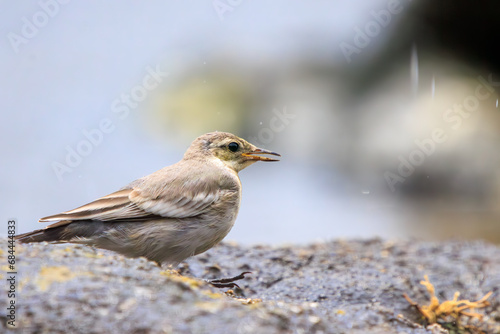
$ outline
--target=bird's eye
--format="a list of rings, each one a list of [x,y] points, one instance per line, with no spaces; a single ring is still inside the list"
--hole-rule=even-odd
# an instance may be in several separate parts
[[[236,152],[239,148],[239,144],[235,142],[232,142],[228,144],[228,149],[233,152]]]

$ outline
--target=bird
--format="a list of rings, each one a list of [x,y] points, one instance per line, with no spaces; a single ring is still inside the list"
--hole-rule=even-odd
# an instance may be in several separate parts
[[[45,228],[18,235],[14,238],[22,243],[42,242],[57,243],[76,243],[117,252],[129,257],[144,257],[157,263],[160,267],[165,264],[175,266],[189,257],[205,252],[217,244],[229,233],[235,222],[240,207],[242,187],[238,172],[258,161],[272,162],[280,160],[264,155],[281,156],[280,154],[260,148],[233,134],[225,132],[211,132],[200,136],[194,140],[180,161],[134,181],[117,191],[75,209],[42,218],[38,222],[55,222]],[[219,281],[226,282],[227,278]]]

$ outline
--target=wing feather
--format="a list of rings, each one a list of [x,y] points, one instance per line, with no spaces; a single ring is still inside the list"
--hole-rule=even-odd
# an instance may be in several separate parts
[[[125,221],[138,221],[147,219],[178,218],[194,217],[204,213],[215,203],[225,196],[229,192],[238,192],[239,179],[233,175],[222,177],[218,174],[213,172],[213,166],[201,164],[195,166],[187,165],[187,161],[182,161],[177,164],[166,167],[146,177],[136,180],[123,189],[110,194],[75,209],[40,219],[40,222],[47,222],[60,221],[49,226],[58,226],[68,224],[76,220]]]
[[[166,193],[162,196],[152,198],[148,196],[144,196],[141,192],[135,191],[132,193],[131,200],[137,207],[151,214],[158,215],[162,217],[181,218],[193,217],[202,213],[213,203],[219,199],[220,195],[218,189],[212,192],[200,191],[193,196],[190,192],[178,193],[179,192]]]
[[[105,218],[111,216],[115,213],[122,211],[131,204],[128,196],[133,189],[123,189],[98,199],[75,209],[58,214],[42,218],[38,221],[43,222],[65,220],[75,220],[98,219],[105,220]],[[137,215],[140,212],[136,212]]]
[[[193,217],[202,214],[209,206],[220,198],[220,189],[214,189],[214,191],[208,192],[204,189],[198,192],[192,190],[184,192],[169,192],[167,188],[161,196],[152,196],[152,194],[142,189],[134,188],[121,190],[98,199],[75,209],[58,214],[41,218],[39,222],[61,221],[65,221],[69,222],[77,220],[95,220],[108,221],[147,218],[181,218]]]

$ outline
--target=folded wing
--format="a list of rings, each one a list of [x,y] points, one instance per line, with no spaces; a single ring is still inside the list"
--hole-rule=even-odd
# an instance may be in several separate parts
[[[102,221],[135,220],[162,218],[184,218],[197,216],[205,212],[210,205],[218,200],[220,196],[220,190],[216,187],[209,189],[205,187],[198,189],[189,188],[185,189],[176,187],[176,191],[169,191],[165,189],[161,192],[157,193],[139,188],[123,189],[98,199],[75,209],[51,216],[45,217],[39,220],[41,222],[60,221],[47,227],[49,228],[68,224],[73,221],[82,220],[98,220]]]

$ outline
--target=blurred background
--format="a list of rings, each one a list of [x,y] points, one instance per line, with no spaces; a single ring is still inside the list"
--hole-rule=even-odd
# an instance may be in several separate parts
[[[262,147],[282,153],[282,162],[255,165],[240,173],[243,185],[242,207],[237,222],[227,239],[243,243],[303,243],[339,238],[367,237],[440,239],[445,238],[484,239],[500,243],[499,107],[500,63],[495,44],[499,39],[498,2],[484,1],[477,5],[465,0],[450,1],[370,0],[304,2],[298,0],[266,1],[225,0],[203,1],[94,1],[42,0],[34,1],[1,1],[0,77],[1,107],[1,181],[0,204],[2,221],[16,217],[19,233],[45,226],[37,221],[40,217],[71,209],[121,188],[129,182],[178,161],[195,137],[215,130],[232,132]]]

